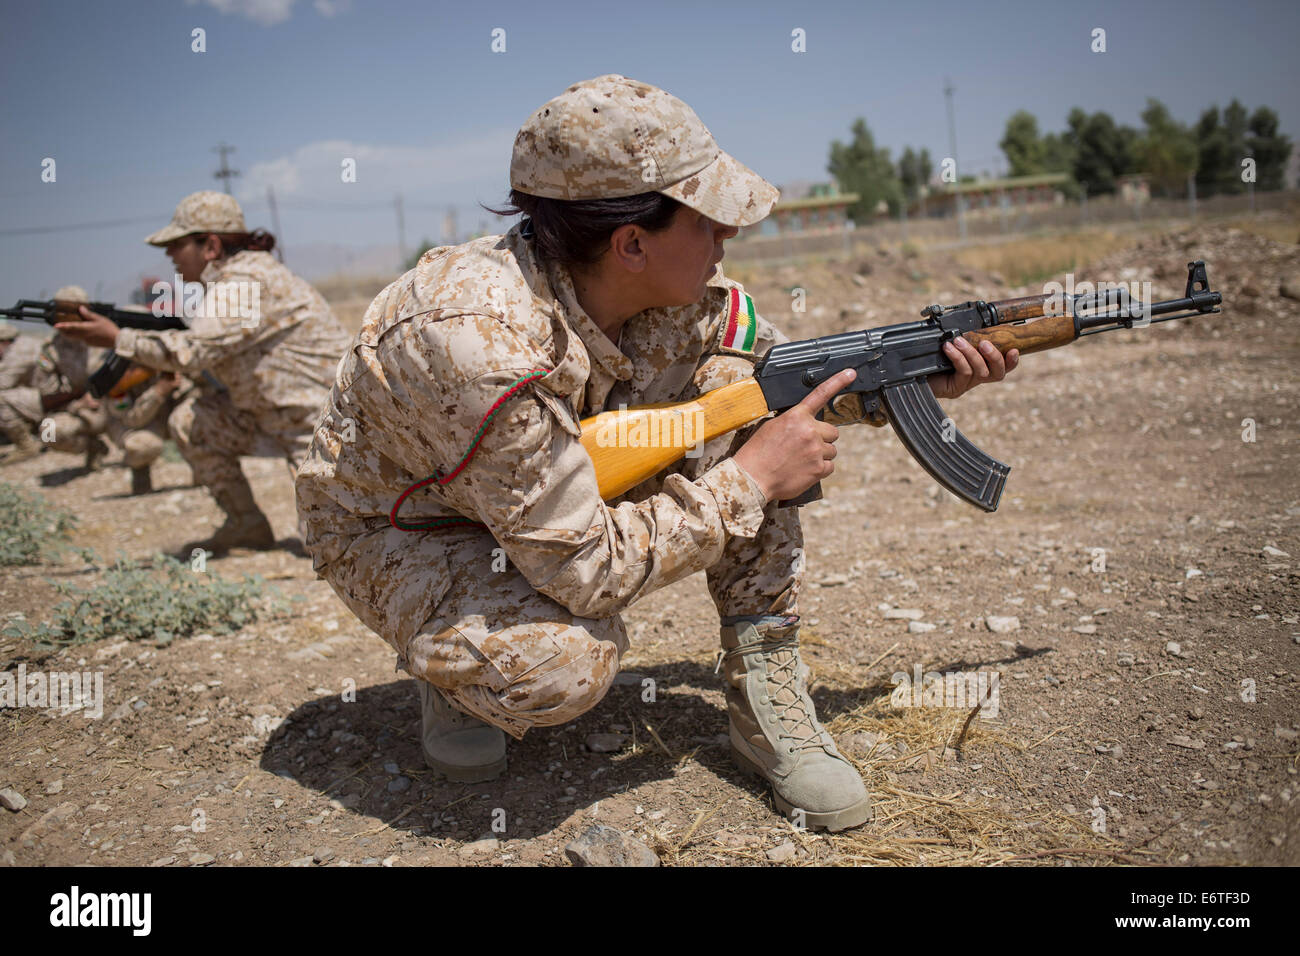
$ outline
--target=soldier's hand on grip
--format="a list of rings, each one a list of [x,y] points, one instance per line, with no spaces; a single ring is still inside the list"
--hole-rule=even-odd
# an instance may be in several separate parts
[[[838,438],[838,428],[815,418],[818,411],[828,404],[835,394],[852,382],[857,373],[852,369],[846,369],[820,384],[797,405],[763,424],[735,455],[735,459],[755,480],[764,491],[768,501],[793,499],[833,472],[832,459],[838,454],[833,444]]]

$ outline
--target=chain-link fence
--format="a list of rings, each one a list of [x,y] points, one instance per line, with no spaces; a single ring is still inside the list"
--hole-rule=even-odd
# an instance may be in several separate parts
[[[966,241],[1039,232],[1065,232],[1094,227],[1122,227],[1147,223],[1196,220],[1249,214],[1253,212],[1286,208],[1300,200],[1299,191],[1278,191],[1236,195],[1222,195],[1194,201],[1186,199],[1153,199],[1137,204],[1125,203],[1111,197],[1031,209],[990,207],[965,212]],[[956,217],[880,221],[868,226],[827,231],[792,232],[733,240],[727,246],[727,260],[734,263],[793,259],[810,256],[847,257],[857,254],[861,247],[914,242],[929,244],[956,244],[962,242]]]

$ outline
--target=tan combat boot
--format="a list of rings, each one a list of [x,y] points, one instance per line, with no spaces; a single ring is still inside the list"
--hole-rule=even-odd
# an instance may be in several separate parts
[[[10,464],[29,459],[39,455],[43,450],[43,444],[37,440],[24,424],[19,424],[4,430],[14,446],[0,458],[0,463]]]
[[[212,491],[219,506],[227,513],[227,519],[212,537],[201,543],[201,547],[217,552],[238,548],[265,550],[275,547],[275,537],[269,522],[254,500],[251,488],[246,481],[239,485],[224,489],[219,493]]]
[[[506,768],[506,739],[503,731],[455,708],[436,687],[424,680],[416,678],[422,709],[422,746],[426,764],[453,782],[474,783],[489,781],[501,775]]]
[[[872,819],[872,802],[858,771],[839,753],[829,733],[820,725],[805,685],[805,671],[797,648],[798,617],[756,616],[728,619],[721,629],[733,758],[741,769],[766,779],[773,786],[774,802],[780,811],[810,829],[844,830]]]

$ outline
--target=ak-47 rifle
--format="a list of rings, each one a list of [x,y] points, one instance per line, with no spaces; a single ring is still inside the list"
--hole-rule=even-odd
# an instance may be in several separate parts
[[[176,330],[188,328],[181,319],[170,316],[159,316],[152,313],[119,308],[111,304],[52,299],[48,300],[19,300],[13,309],[0,309],[0,316],[22,321],[43,322],[52,326],[58,322],[80,319],[78,308],[83,305],[92,311],[106,316],[119,326],[149,331]],[[89,392],[94,398],[118,397],[153,374],[151,370],[144,370],[110,350],[98,368],[89,378]]]
[[[1210,290],[1204,261],[1190,262],[1184,298],[1143,304],[1120,286],[1069,297],[1051,293],[997,302],[970,301],[954,306],[931,305],[922,311],[923,320],[775,345],[757,362],[752,377],[710,391],[687,403],[665,403],[604,412],[582,421],[581,441],[593,460],[602,499],[614,498],[681,458],[693,447],[776,412],[783,412],[799,403],[818,385],[846,368],[856,369],[856,377],[840,394],[859,393],[868,418],[884,414],[909,453],[944,487],[962,499],[987,511],[996,510],[1010,468],[976,448],[945,416],[927,381],[929,375],[954,371],[942,345],[960,335],[976,347],[988,340],[1004,354],[1012,349],[1030,353],[1070,344],[1085,335],[1220,312],[1221,294]],[[783,505],[797,505],[822,498],[819,483]],[[618,440],[627,435],[654,436],[651,442]]]

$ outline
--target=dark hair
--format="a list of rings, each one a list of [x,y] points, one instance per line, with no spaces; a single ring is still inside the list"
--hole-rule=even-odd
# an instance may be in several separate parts
[[[215,235],[221,244],[223,256],[229,256],[245,250],[270,252],[274,249],[276,241],[273,235],[261,228],[248,233],[214,233],[202,234],[195,236],[196,241],[205,241],[207,235]]]
[[[624,225],[637,225],[651,232],[659,232],[669,227],[680,203],[661,193],[649,192],[626,197],[598,200],[562,200],[539,197],[511,189],[507,207],[499,209],[484,206],[488,211],[501,216],[525,215],[525,235],[533,240],[538,254],[542,258],[555,260],[567,266],[587,267],[597,263],[608,247],[610,235]]]

